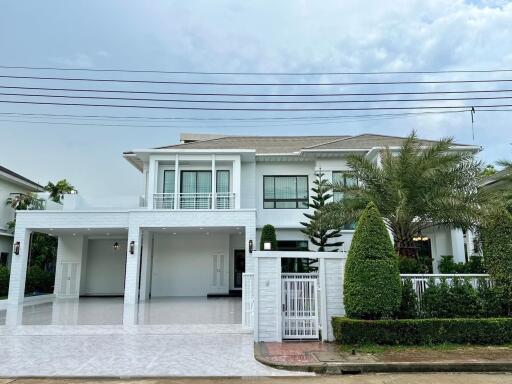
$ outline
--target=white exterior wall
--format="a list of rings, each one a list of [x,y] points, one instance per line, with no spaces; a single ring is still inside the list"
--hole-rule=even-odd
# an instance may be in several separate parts
[[[81,295],[124,295],[124,285],[126,257],[127,239],[114,237],[107,239],[90,239],[88,242],[88,249],[86,261],[82,266],[83,270],[82,276],[84,280],[82,286]],[[114,251],[113,244],[118,241],[119,248]]]
[[[153,261],[153,268],[151,292],[151,297],[168,296],[205,296],[212,293],[228,293],[230,277],[229,268],[229,234],[196,234],[175,236],[157,232],[154,236]],[[213,265],[212,258],[214,254],[222,254],[224,258],[223,280],[222,289],[212,287],[212,281]]]
[[[327,331],[323,337],[329,341],[333,341],[334,337],[331,320],[334,316],[343,316],[345,313],[343,302],[343,287],[344,275],[345,259],[325,259],[325,267],[323,271],[325,275],[325,292],[326,298],[325,303],[326,309],[325,311],[327,319],[326,323]]]
[[[269,342],[281,340],[281,258],[258,258],[257,263],[255,277],[255,317],[254,321],[255,333],[255,340]]]

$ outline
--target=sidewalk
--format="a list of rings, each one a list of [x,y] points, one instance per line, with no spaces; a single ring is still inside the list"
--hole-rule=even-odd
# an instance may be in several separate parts
[[[255,356],[257,360],[272,367],[281,369],[314,372],[320,374],[339,374],[381,372],[512,372],[512,348],[508,346],[450,346],[428,347],[375,347],[375,352],[368,348],[364,348],[352,350],[348,348],[341,348],[338,344],[315,342],[289,342],[279,343],[255,343]]]

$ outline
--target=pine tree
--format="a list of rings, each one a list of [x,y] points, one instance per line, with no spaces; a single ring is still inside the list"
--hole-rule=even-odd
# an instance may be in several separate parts
[[[339,249],[327,249],[325,248],[340,247],[344,242],[330,242],[330,240],[341,236],[341,231],[338,229],[333,229],[328,221],[321,218],[320,211],[327,201],[332,196],[330,183],[324,178],[324,174],[320,172],[313,183],[315,187],[311,188],[314,193],[312,197],[312,202],[307,205],[315,211],[311,214],[307,213],[303,214],[309,219],[309,222],[300,222],[305,228],[300,231],[308,236],[312,244],[316,245],[319,252],[330,251],[336,251]]]

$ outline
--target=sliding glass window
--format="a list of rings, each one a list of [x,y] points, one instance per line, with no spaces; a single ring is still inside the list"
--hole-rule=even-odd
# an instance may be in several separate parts
[[[308,176],[264,176],[264,208],[277,209],[308,209]]]
[[[333,184],[337,184],[342,185],[348,187],[357,185],[358,182],[356,177],[349,172],[339,171],[332,171],[332,180]],[[344,193],[340,191],[333,191],[333,202],[339,202],[343,200]],[[355,229],[356,222],[353,222],[344,224],[343,229],[347,230],[351,230]]]

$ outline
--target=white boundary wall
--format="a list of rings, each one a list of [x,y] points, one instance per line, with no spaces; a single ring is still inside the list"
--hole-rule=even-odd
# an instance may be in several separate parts
[[[254,340],[269,342],[282,340],[281,266],[281,258],[308,258],[319,259],[319,288],[320,306],[319,321],[321,325],[323,340],[330,341],[334,340],[331,324],[332,316],[344,316],[343,295],[343,278],[346,256],[345,252],[291,252],[269,251],[254,251],[252,255],[255,262],[254,271]]]

